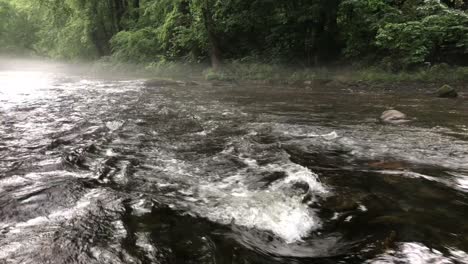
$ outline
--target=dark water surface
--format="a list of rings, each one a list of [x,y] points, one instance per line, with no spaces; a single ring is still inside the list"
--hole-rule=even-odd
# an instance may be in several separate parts
[[[0,67],[0,263],[337,263],[468,263],[468,101],[464,99],[448,100],[435,98],[425,91],[390,91],[366,92],[355,88],[314,87],[310,88],[222,86],[198,85],[146,88],[142,80],[93,77],[64,71],[61,66],[38,65],[28,68]],[[398,126],[380,124],[377,119],[381,112],[394,106],[415,119],[410,124]]]

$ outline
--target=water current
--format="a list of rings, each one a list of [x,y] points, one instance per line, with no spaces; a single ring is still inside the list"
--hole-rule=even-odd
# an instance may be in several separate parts
[[[242,263],[468,263],[468,101],[464,99],[438,99],[424,89],[363,90],[358,87],[325,85],[298,88],[279,86],[195,83],[146,87],[143,79],[128,77],[101,77],[67,70],[67,65],[33,63],[29,67],[3,63],[0,67],[0,263]],[[389,125],[378,122],[379,113],[390,108],[398,108],[413,119],[406,125]]]

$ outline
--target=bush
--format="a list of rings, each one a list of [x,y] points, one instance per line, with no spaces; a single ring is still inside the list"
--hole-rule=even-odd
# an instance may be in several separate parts
[[[376,44],[389,52],[393,62],[399,64],[404,68],[415,65],[421,65],[425,62],[429,62],[434,63],[443,61],[446,56],[451,53],[468,54],[468,15],[461,11],[451,10],[445,6],[434,0],[424,2],[426,3],[421,7],[417,8],[419,15],[415,17],[420,19],[401,23],[389,23],[384,25],[380,28],[376,37]]]
[[[25,54],[33,53],[34,49],[33,45],[37,40],[37,36],[38,26],[34,17],[29,16],[26,11],[13,5],[8,1],[0,0],[0,52],[8,53]]]
[[[160,54],[160,44],[158,41],[158,33],[154,29],[150,28],[144,28],[139,30],[133,31],[122,31],[116,34],[111,40],[111,44],[113,52],[113,56],[119,60],[126,62],[150,62],[157,61],[161,58],[156,57],[156,54]]]

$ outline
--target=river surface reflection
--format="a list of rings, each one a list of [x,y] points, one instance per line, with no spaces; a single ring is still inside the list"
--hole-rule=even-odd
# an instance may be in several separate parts
[[[66,65],[36,63],[30,67],[0,67],[0,263],[468,263],[468,105],[465,99],[445,100],[420,91],[372,91],[329,85],[307,88],[198,84],[146,87],[142,78],[101,78],[81,72],[74,72]],[[412,123],[397,126],[381,124],[376,118],[387,108],[397,108],[412,118]]]

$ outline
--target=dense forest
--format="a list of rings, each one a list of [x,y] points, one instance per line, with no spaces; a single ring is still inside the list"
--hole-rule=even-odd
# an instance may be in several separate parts
[[[35,54],[62,59],[96,59],[104,57],[126,62],[144,63],[159,61],[180,61],[192,63],[210,63],[215,69],[224,61],[236,60],[311,66],[336,62],[359,61],[374,65],[378,64],[395,69],[402,69],[443,62],[456,65],[468,65],[468,2],[462,0],[251,0],[0,0],[0,47],[2,52]]]

